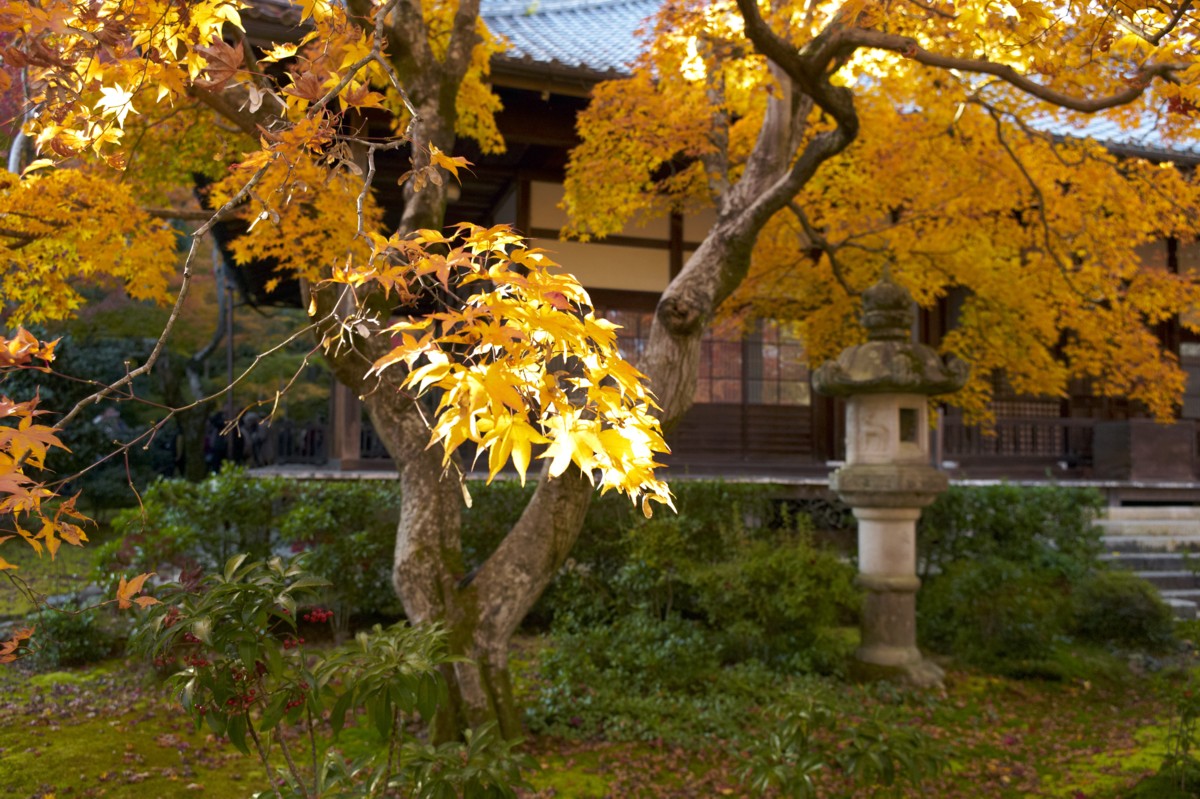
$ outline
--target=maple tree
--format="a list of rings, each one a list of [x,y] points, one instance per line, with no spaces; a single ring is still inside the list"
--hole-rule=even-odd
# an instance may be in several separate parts
[[[1018,393],[1065,396],[1071,379],[1086,378],[1098,394],[1139,399],[1159,418],[1169,418],[1180,401],[1185,376],[1151,327],[1194,308],[1200,293],[1193,276],[1142,263],[1137,248],[1165,237],[1194,240],[1198,187],[1187,171],[1112,153],[1083,134],[1089,114],[1099,112],[1128,129],[1155,123],[1164,141],[1190,137],[1197,94],[1197,13],[1190,2],[922,2],[899,0],[759,4],[751,0],[667,4],[648,32],[649,46],[629,78],[600,85],[579,124],[584,141],[569,165],[565,201],[575,236],[601,236],[616,232],[634,216],[714,206],[718,221],[660,300],[643,367],[664,404],[667,425],[690,404],[700,333],[716,313],[794,321],[802,332],[810,362],[818,364],[864,336],[857,320],[858,296],[890,262],[892,273],[925,308],[952,294],[962,301],[955,325],[941,344],[973,365],[967,389],[949,398],[972,419],[987,421],[995,373],[1002,372]]]
[[[445,734],[494,716],[507,738],[520,732],[507,671],[507,640],[566,556],[593,488],[622,490],[650,514],[653,503],[671,504],[667,486],[654,473],[654,454],[665,451],[652,398],[639,374],[619,357],[613,325],[595,317],[583,288],[507,229],[464,226],[442,233],[445,185],[466,163],[450,155],[456,135],[472,135],[486,150],[501,147],[492,114],[499,105],[484,83],[489,56],[498,45],[478,22],[478,4],[372,3],[302,2],[303,38],[254,50],[241,32],[240,1],[212,0],[196,3],[51,0],[0,6],[0,33],[11,37],[3,59],[18,69],[29,110],[24,129],[40,156],[19,176],[9,177],[7,202],[35,196],[33,180],[61,182],[65,213],[92,221],[127,249],[62,260],[55,283],[38,280],[35,261],[13,267],[29,278],[3,294],[10,321],[71,313],[79,281],[117,282],[133,295],[172,304],[165,330],[143,363],[78,403],[58,423],[68,426],[89,404],[129,390],[132,381],[154,369],[186,303],[199,244],[218,222],[239,215],[248,229],[232,246],[238,260],[272,257],[282,270],[307,281],[311,323],[292,337],[315,333],[335,374],[358,391],[400,471],[403,495],[395,571],[395,585],[411,621],[444,621],[452,654],[471,656],[444,667],[456,701],[443,713]],[[464,493],[456,451],[470,441],[493,476],[510,460],[523,479],[535,456],[545,462],[530,510],[471,580],[465,580],[457,524]],[[376,153],[410,147],[412,162],[401,229],[387,236],[372,192]],[[38,245],[70,247],[69,220],[48,219],[42,227],[14,213],[3,241],[14,254]],[[173,301],[162,278],[175,265],[175,252],[154,252],[163,216],[198,220]],[[190,210],[168,189],[192,170],[218,178],[208,189],[209,213]],[[396,135],[381,141],[359,133],[359,112],[379,108],[392,111]],[[180,122],[198,114],[216,115],[217,125]],[[122,585],[121,601],[132,601],[140,582]],[[216,176],[201,161],[215,158],[226,168]],[[416,300],[437,311],[411,315]],[[126,227],[109,217],[120,207]]]
[[[38,397],[19,402],[0,395],[0,478],[0,510],[9,525],[0,536],[0,545],[14,538],[24,541],[40,555],[44,552],[53,558],[63,543],[80,547],[88,540],[84,527],[91,521],[76,508],[76,497],[62,497],[35,476],[35,472],[44,468],[50,451],[64,448],[54,427],[38,422],[46,412],[38,408]],[[54,358],[55,342],[41,342],[22,327],[9,337],[0,338],[0,379],[25,368],[47,371]],[[121,576],[115,601],[122,610],[136,605],[145,607],[157,602],[152,596],[138,596],[150,574],[142,574],[128,580]],[[35,633],[33,626],[15,629],[0,645],[0,664],[16,661]],[[0,555],[0,572],[13,579],[18,588],[30,594],[29,588],[10,576],[19,568]]]

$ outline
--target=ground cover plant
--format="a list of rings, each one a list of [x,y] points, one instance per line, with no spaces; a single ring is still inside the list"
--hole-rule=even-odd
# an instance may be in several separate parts
[[[1010,799],[1027,796],[1118,799],[1132,795],[1136,784],[1158,771],[1169,750],[1175,695],[1185,687],[1162,675],[1092,683],[1010,679],[966,671],[950,671],[945,693],[919,694],[884,688],[854,687],[826,678],[793,686],[776,681],[760,699],[774,701],[791,689],[821,697],[846,728],[881,717],[892,727],[922,731],[946,750],[949,760],[946,770],[918,788],[851,786],[836,769],[824,769],[813,776],[820,796],[992,797]],[[142,663],[119,660],[81,670],[31,676],[10,670],[0,676],[0,791],[16,799],[79,797],[245,797],[263,787],[264,771],[204,725],[198,730],[174,698]],[[748,753],[716,737],[686,743],[670,737],[639,742],[598,736],[531,736],[522,748],[537,764],[521,797],[595,799],[602,797],[683,797],[750,796],[740,778]],[[343,742],[353,754],[361,754],[370,735],[358,732]],[[523,675],[534,663],[526,659],[516,672]]]

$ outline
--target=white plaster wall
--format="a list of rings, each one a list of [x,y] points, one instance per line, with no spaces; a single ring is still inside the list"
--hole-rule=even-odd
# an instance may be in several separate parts
[[[550,258],[576,277],[585,288],[662,292],[669,282],[669,256],[667,250],[613,245],[544,239],[531,239],[531,245],[546,250]]]

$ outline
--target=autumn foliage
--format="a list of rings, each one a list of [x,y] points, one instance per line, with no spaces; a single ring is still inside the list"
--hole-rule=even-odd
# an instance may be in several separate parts
[[[1144,264],[1137,248],[1172,236],[1184,244],[1194,241],[1200,194],[1189,171],[1110,151],[1086,136],[1090,112],[1102,111],[1117,127],[1116,139],[1142,137],[1150,127],[1165,145],[1191,145],[1200,66],[1195,60],[1198,23],[1189,3],[915,2],[904,0],[766,4],[720,0],[709,3],[666,3],[647,31],[648,47],[628,78],[601,84],[579,125],[584,140],[568,167],[565,204],[574,222],[568,232],[585,238],[613,234],[637,216],[714,207],[731,219],[758,198],[737,195],[745,178],[765,169],[797,183],[757,236],[749,271],[721,309],[727,316],[792,320],[801,329],[811,363],[818,364],[861,338],[857,295],[876,280],[885,262],[926,309],[945,299],[955,304],[954,328],[940,344],[973,365],[967,389],[949,400],[984,418],[998,372],[1020,393],[1064,396],[1072,380],[1085,379],[1098,394],[1139,399],[1158,417],[1170,417],[1182,393],[1184,375],[1149,327],[1178,315],[1193,329],[1200,291],[1191,275]],[[792,121],[766,121],[771,101],[791,109]],[[797,178],[809,158],[819,164],[802,183]],[[747,29],[761,13],[752,41]]]

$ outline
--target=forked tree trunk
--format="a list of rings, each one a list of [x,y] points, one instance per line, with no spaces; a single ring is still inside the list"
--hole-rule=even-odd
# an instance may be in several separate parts
[[[491,556],[474,572],[466,574],[461,545],[461,510],[465,499],[456,474],[444,474],[440,448],[425,448],[429,433],[415,406],[381,390],[366,398],[369,416],[400,468],[401,512],[394,557],[393,584],[412,624],[439,623],[447,629],[450,653],[467,658],[445,669],[452,702],[435,723],[435,738],[443,740],[458,736],[463,729],[489,721],[495,721],[506,738],[521,735],[520,712],[513,695],[508,656],[511,639],[522,620],[559,570],[580,531],[593,487],[579,474],[569,474],[553,481],[541,479],[524,513]]]
[[[581,474],[572,471],[552,481],[543,476],[522,516],[487,560],[471,574],[465,574],[461,542],[461,510],[464,500],[457,473],[446,474],[440,448],[427,448],[430,433],[415,404],[389,384],[364,384],[365,368],[388,347],[377,335],[332,362],[337,377],[363,395],[372,423],[399,469],[401,506],[392,580],[409,619],[416,624],[436,622],[447,628],[451,653],[468,658],[445,670],[453,701],[434,726],[437,739],[451,738],[470,726],[493,720],[507,738],[520,736],[520,713],[513,696],[508,656],[513,633],[561,568],[581,530],[594,488]],[[696,384],[701,338],[718,305],[744,277],[755,237],[767,220],[794,196],[795,189],[785,178],[810,103],[785,93],[771,100],[759,146],[741,181],[724,196],[715,227],[664,294],[655,317],[649,346],[642,364],[661,403],[664,427],[675,423],[689,407]],[[401,228],[439,227],[444,203],[440,189],[429,189],[410,197]]]

